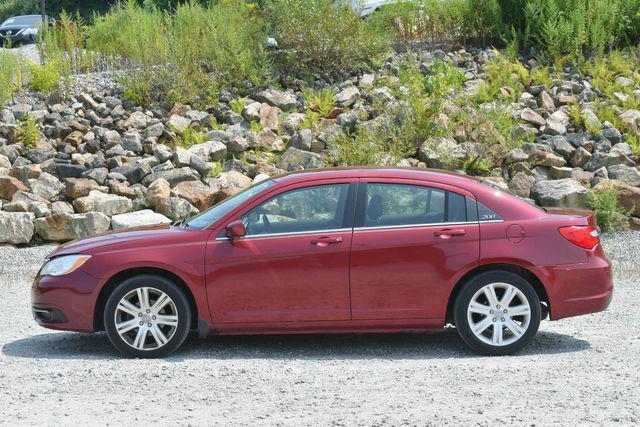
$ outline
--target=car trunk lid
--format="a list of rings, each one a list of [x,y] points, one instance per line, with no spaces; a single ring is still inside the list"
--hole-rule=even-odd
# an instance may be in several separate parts
[[[560,217],[563,216],[568,218],[568,224],[575,225],[589,225],[597,228],[597,221],[595,212],[587,209],[573,208],[546,208],[547,213],[556,217]]]

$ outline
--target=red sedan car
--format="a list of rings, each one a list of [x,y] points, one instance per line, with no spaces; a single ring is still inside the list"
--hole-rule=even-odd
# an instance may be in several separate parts
[[[533,338],[543,318],[555,320],[605,310],[612,298],[612,268],[601,247],[593,212],[578,210],[543,210],[471,177],[447,172],[418,169],[355,168],[298,172],[263,181],[181,224],[133,229],[73,241],[57,248],[48,257],[32,285],[32,304],[35,320],[46,328],[87,332],[105,330],[113,346],[127,355],[139,357],[161,357],[179,348],[191,329],[206,334],[243,334],[426,331],[454,324],[463,340],[476,351],[500,356],[520,350]]]

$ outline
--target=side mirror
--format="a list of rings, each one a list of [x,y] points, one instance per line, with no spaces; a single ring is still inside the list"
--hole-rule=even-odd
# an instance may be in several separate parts
[[[229,238],[232,239],[244,237],[246,234],[246,230],[243,221],[237,220],[228,224],[225,228],[225,230]]]

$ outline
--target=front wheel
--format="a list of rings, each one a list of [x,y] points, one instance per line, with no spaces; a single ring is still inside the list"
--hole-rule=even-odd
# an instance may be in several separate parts
[[[162,357],[174,351],[183,343],[189,332],[191,321],[191,314],[188,302],[183,292],[171,281],[160,276],[150,275],[141,275],[127,279],[115,289],[109,297],[104,312],[104,324],[109,339],[113,346],[127,356],[145,358]]]
[[[539,299],[533,287],[523,278],[513,273],[502,271],[495,271],[480,274],[467,283],[456,298],[454,313],[456,327],[462,339],[472,348],[481,353],[491,355],[505,355],[514,353],[522,349],[533,337],[537,332],[540,322],[541,311]]]

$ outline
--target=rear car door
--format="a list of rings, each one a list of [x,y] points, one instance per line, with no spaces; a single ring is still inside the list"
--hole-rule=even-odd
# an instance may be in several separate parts
[[[236,218],[244,222],[247,233],[246,237],[230,240],[220,233],[208,246],[206,263],[207,291],[210,309],[215,324],[348,320],[350,316],[349,283],[349,254],[355,205],[356,181],[343,179],[291,185],[253,203]]]
[[[352,245],[350,278],[351,290],[352,320],[375,319],[391,319],[444,318],[448,299],[458,273],[478,264],[479,256],[479,229],[475,201],[471,193],[456,187],[422,181],[394,179],[362,179],[358,193],[358,203]]]

